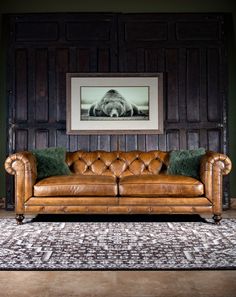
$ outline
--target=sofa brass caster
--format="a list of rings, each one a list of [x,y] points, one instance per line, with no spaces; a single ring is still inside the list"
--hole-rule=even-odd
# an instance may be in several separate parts
[[[23,214],[16,214],[16,217],[15,218],[18,225],[22,225],[23,223],[24,218],[25,218]]]
[[[213,219],[216,225],[220,225],[220,220],[221,222],[222,216],[220,215],[215,215],[214,214]]]

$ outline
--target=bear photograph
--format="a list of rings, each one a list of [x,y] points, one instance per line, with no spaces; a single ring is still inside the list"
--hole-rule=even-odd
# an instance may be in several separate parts
[[[117,120],[149,120],[149,86],[128,86],[124,87],[118,86],[112,86],[107,87],[101,86],[89,86],[83,87],[83,85],[80,89],[81,107],[81,120],[108,120],[112,121]]]
[[[86,135],[105,134],[145,134],[158,134],[163,132],[163,73],[144,73],[140,74],[132,73],[66,73],[67,84],[66,93],[66,125],[68,134],[82,134]]]

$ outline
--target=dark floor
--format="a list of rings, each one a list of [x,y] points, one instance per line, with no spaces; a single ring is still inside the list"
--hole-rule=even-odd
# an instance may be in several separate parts
[[[50,271],[46,272],[42,271],[0,271],[0,297],[28,297],[73,297],[77,296],[82,297],[103,297],[107,296],[118,297],[197,297],[236,297],[236,270],[226,271],[220,271],[90,271]],[[223,217],[228,218],[236,218],[236,200],[233,199],[231,209],[224,212]],[[0,217],[7,216],[14,216],[13,212],[8,212],[1,210]]]

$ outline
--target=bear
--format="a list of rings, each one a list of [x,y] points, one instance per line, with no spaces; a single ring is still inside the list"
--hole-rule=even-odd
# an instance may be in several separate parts
[[[131,117],[133,116],[142,114],[136,105],[127,101],[118,91],[114,89],[110,89],[102,98],[101,100],[91,105],[88,112],[89,116],[104,117]]]

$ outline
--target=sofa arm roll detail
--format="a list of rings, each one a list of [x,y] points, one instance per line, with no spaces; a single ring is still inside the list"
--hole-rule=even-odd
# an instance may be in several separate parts
[[[29,198],[33,196],[33,187],[36,181],[37,175],[37,169],[36,160],[34,156],[31,152],[24,151],[17,153],[13,154],[8,157],[5,162],[5,168],[8,173],[15,176],[15,208],[17,213],[24,213],[24,204]]]
[[[28,151],[22,151],[24,152],[19,152],[11,155],[6,159],[5,164],[5,168],[8,173],[12,175],[17,175],[18,171],[22,173],[22,171],[26,172],[30,172],[35,178],[36,180],[37,174],[37,168],[35,156],[30,152]]]
[[[201,160],[200,173],[201,179],[204,175],[204,172],[207,171],[211,171],[215,169],[220,170],[222,174],[222,175],[226,175],[230,173],[232,166],[231,159],[230,161],[229,157],[223,154],[214,152],[212,151],[207,151],[207,153],[203,156]]]
[[[226,155],[219,153],[208,151],[201,160],[200,169],[200,177],[205,186],[205,196],[212,202],[213,206],[213,210],[214,218],[215,216],[219,222],[219,217],[221,217],[222,207],[223,183],[223,175],[227,175],[231,171],[232,165],[230,159]]]

